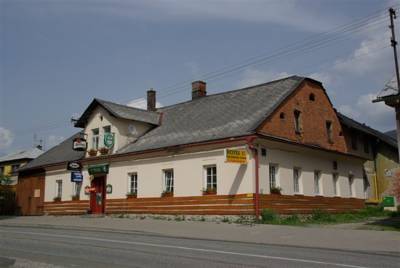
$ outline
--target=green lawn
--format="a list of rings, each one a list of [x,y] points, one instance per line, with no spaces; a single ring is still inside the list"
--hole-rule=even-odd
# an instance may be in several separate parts
[[[305,216],[293,215],[288,216],[280,215],[271,210],[264,209],[261,214],[261,219],[260,223],[267,224],[290,225],[304,226],[307,225],[321,225],[365,222],[365,229],[388,230],[393,230],[400,231],[400,212],[394,212],[384,211],[382,207],[367,207],[359,211],[335,214],[333,214],[320,210],[316,210],[310,215]]]

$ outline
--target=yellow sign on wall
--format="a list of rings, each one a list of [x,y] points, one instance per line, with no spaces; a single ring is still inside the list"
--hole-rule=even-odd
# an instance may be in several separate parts
[[[247,153],[245,150],[231,149],[227,149],[225,150],[226,162],[243,164],[247,164]]]

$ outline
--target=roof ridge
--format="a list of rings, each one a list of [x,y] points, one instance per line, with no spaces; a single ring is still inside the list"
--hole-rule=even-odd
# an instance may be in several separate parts
[[[160,114],[159,112],[155,111],[149,111],[145,109],[138,108],[130,106],[115,102],[102,99],[98,98],[95,98],[93,99],[99,102],[104,102],[109,103],[111,104],[120,106],[125,108],[129,108],[133,110],[144,112],[159,114]]]
[[[187,103],[194,101],[200,100],[206,98],[220,95],[227,94],[240,91],[249,90],[257,87],[264,86],[274,83],[280,82],[281,81],[295,78],[298,79],[303,79],[307,77],[305,77],[296,75],[292,75],[286,77],[270,81],[262,83],[255,85],[249,86],[242,88],[220,92],[204,96],[200,98],[196,99],[193,100],[193,99],[185,101],[178,103],[172,104],[168,106],[163,106],[158,109],[162,111],[164,109],[173,107],[179,105]]]

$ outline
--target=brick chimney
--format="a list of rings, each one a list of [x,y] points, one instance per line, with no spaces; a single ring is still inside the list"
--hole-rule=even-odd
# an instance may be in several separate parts
[[[201,80],[192,82],[192,100],[194,100],[194,99],[206,96],[206,83],[203,81],[199,81]]]
[[[147,91],[147,110],[150,111],[156,111],[156,91],[151,88],[151,89]]]

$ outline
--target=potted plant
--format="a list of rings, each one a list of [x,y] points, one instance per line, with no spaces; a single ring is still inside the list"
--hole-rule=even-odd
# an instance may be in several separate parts
[[[109,151],[109,149],[105,147],[103,147],[99,149],[100,154],[103,155],[107,155]]]
[[[61,202],[61,197],[57,197],[59,196],[53,198],[54,203],[55,202]]]
[[[97,150],[93,149],[90,149],[88,152],[89,156],[93,157],[97,155]]]
[[[270,192],[272,194],[276,194],[280,195],[282,190],[282,188],[277,186],[275,187],[271,187]]]
[[[164,197],[172,197],[173,195],[173,191],[163,190],[165,191],[163,191],[161,196]]]
[[[127,199],[132,199],[137,198],[137,193],[135,192],[131,192],[126,194]]]
[[[204,189],[203,190],[203,195],[215,195],[217,193],[217,189],[215,188],[208,187]]]
[[[72,201],[79,201],[80,200],[80,196],[78,195],[72,195]]]

